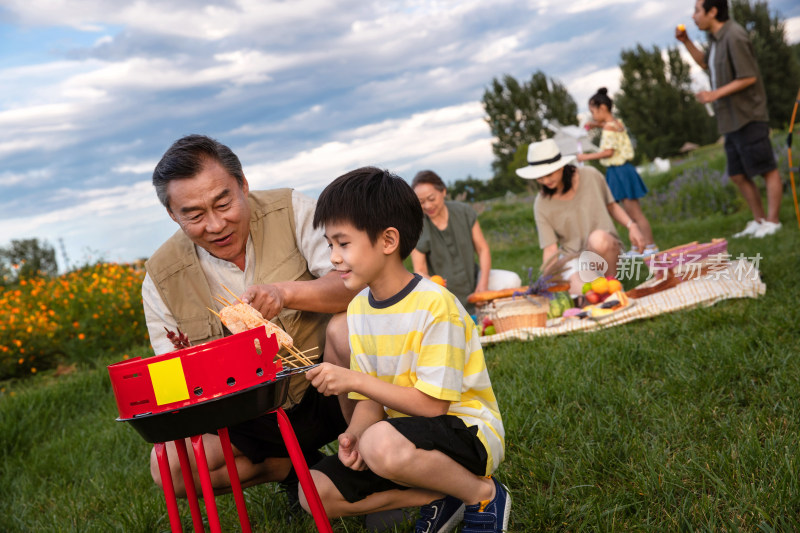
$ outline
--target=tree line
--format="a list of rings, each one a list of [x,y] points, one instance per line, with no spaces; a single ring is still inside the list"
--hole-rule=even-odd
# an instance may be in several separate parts
[[[21,281],[43,277],[53,277],[57,275],[58,269],[55,249],[46,241],[40,241],[35,238],[29,239],[12,239],[7,247],[0,247],[0,287],[6,287],[15,285]]]
[[[620,66],[622,75],[619,92],[613,96],[616,112],[626,125],[636,146],[637,163],[657,157],[676,156],[686,141],[702,145],[716,141],[719,136],[715,120],[695,98],[691,85],[690,65],[682,58],[677,44],[664,50],[654,45],[651,49],[638,44],[632,48],[622,50]],[[471,176],[448,184],[448,193],[472,200],[488,199],[500,196],[508,192],[517,193],[527,191],[528,183],[514,174],[516,169],[526,165],[527,147],[529,143],[555,136],[554,122],[563,125],[578,125],[577,105],[563,84],[536,70],[528,81],[521,82],[509,75],[493,79],[482,98],[488,124],[494,137],[493,148],[492,178],[486,181]],[[766,1],[732,0],[731,16],[749,32],[766,90],[771,127],[782,129],[787,127],[800,83],[800,43],[790,46],[786,39],[785,23],[776,12],[771,14]]]

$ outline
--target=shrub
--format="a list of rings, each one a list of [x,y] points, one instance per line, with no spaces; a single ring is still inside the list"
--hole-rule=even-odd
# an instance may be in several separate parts
[[[687,168],[683,170],[663,187],[651,189],[647,195],[641,199],[642,209],[650,219],[655,220],[672,222],[691,218],[695,218],[717,213],[728,214],[738,211],[741,207],[741,199],[735,187],[724,172],[710,167],[706,162],[704,164]]]
[[[94,358],[104,351],[123,351],[146,342],[147,336],[141,299],[141,283],[145,275],[142,263],[127,264],[97,263],[54,278],[40,278],[21,280],[19,284],[0,293],[0,379],[28,375],[54,366],[60,362],[82,362]]]

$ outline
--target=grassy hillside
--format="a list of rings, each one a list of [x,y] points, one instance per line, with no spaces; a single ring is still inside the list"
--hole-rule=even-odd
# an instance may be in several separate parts
[[[666,315],[596,332],[487,346],[486,354],[507,430],[507,458],[497,474],[510,486],[514,498],[511,529],[519,532],[539,530],[709,530],[784,531],[800,529],[800,473],[798,437],[800,433],[800,378],[797,289],[800,278],[800,238],[789,194],[782,207],[783,231],[764,240],[729,240],[729,253],[762,258],[759,265],[768,290],[761,299],[727,300],[711,307]],[[162,496],[150,479],[148,468],[149,447],[132,428],[114,421],[117,414],[105,366],[125,356],[148,355],[146,348],[132,348],[123,352],[84,358],[74,370],[40,372],[32,379],[0,383],[0,531],[149,532],[169,530]],[[481,206],[480,221],[493,248],[494,265],[527,275],[527,267],[538,267],[540,259],[529,199]],[[734,194],[730,209],[723,214],[711,206],[694,211],[680,203],[680,189],[674,198],[650,205],[654,231],[662,249],[689,241],[729,236],[742,228],[748,219]],[[301,517],[286,526],[284,498],[273,484],[245,490],[254,531],[312,531],[312,521]],[[716,146],[673,170],[668,176],[647,177],[654,201],[677,180],[701,167],[709,175],[704,191],[718,199],[731,194],[712,174],[720,155]],[[218,497],[225,532],[238,529],[232,497]],[[335,520],[335,532],[364,532],[359,519]],[[182,509],[185,531],[191,530],[185,505]]]

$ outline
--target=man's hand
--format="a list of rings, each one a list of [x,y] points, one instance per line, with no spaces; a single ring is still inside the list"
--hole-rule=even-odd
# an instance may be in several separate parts
[[[321,363],[320,365],[310,370],[306,374],[306,378],[318,391],[326,396],[344,394],[354,390],[357,373],[351,370],[329,363]]]
[[[717,98],[715,91],[701,91],[696,94],[696,100],[703,104],[714,102]]]
[[[255,285],[248,287],[241,297],[244,302],[259,310],[266,320],[270,320],[278,314],[285,306],[285,295],[283,290],[276,284],[264,284],[262,285]]]
[[[338,438],[339,445],[338,456],[343,465],[357,471],[368,469],[364,463],[357,448],[358,440],[356,436],[350,433],[343,433]]]
[[[685,27],[682,23],[676,27],[675,34],[675,38],[684,44],[688,42],[689,38]]]

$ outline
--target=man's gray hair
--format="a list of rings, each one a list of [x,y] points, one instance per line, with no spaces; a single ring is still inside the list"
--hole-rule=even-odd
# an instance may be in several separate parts
[[[202,171],[209,160],[218,162],[231,176],[235,178],[241,188],[244,184],[244,176],[240,160],[230,148],[214,139],[204,135],[192,134],[177,140],[164,154],[154,170],[152,180],[158,199],[166,208],[170,209],[167,187],[172,180],[193,178]]]

